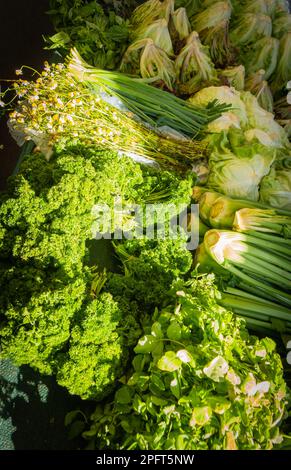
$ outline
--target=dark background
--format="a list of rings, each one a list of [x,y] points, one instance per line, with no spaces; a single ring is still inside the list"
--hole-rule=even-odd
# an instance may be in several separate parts
[[[0,361],[0,450],[25,449],[69,449],[76,448],[80,445],[79,441],[67,441],[67,431],[64,427],[64,419],[67,412],[80,407],[80,399],[71,396],[62,388],[57,386],[52,377],[41,377],[29,367],[15,367],[8,361]],[[2,92],[8,84],[5,80],[17,78],[14,71],[25,64],[40,69],[44,60],[48,59],[51,53],[42,49],[44,45],[43,35],[48,35],[54,33],[49,16],[44,13],[49,9],[49,0],[0,0],[0,83]],[[5,117],[0,122],[0,146],[4,144],[4,149],[0,151],[0,190],[5,188],[7,178],[13,171],[20,154],[20,149],[9,134]]]
[[[43,36],[53,33],[53,29],[49,17],[45,12],[49,9],[49,0],[0,0],[0,84],[3,92],[8,83],[3,80],[16,79],[15,70],[26,64],[40,70],[44,60],[48,58],[50,52],[43,50],[44,43]],[[19,147],[13,140],[7,130],[6,119],[0,119],[0,146],[3,145],[4,149],[0,151],[0,190],[4,188],[6,183],[7,178],[12,172],[16,164],[20,151]]]

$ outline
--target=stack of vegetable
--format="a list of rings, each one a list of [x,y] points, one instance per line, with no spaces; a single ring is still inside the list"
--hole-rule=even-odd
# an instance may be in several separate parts
[[[117,379],[123,375],[130,349],[135,343],[139,330],[140,317],[143,313],[143,305],[150,309],[162,302],[174,278],[184,275],[191,268],[191,254],[187,251],[185,237],[162,240],[135,240],[117,249],[117,253],[129,253],[124,274],[112,274],[105,289],[106,278],[101,262],[104,246],[96,242],[92,224],[97,222],[92,207],[101,203],[113,209],[117,195],[123,200],[125,215],[127,207],[136,204],[145,204],[147,200],[167,201],[174,207],[190,203],[191,179],[183,181],[169,173],[141,166],[128,158],[119,156],[113,152],[100,150],[79,144],[64,149],[56,149],[49,162],[39,152],[27,155],[21,166],[19,174],[11,179],[8,192],[2,195],[0,210],[0,259],[1,355],[12,358],[18,364],[28,364],[42,373],[56,375],[57,381],[71,392],[85,398],[99,399],[110,392]],[[115,229],[123,229],[127,221],[119,217],[120,223]],[[99,265],[97,269],[92,261],[97,255]]]
[[[10,357],[17,365],[27,364],[44,374],[51,374],[72,394],[100,402],[91,418],[76,423],[91,448],[136,449],[269,449],[282,443],[288,393],[275,341],[264,335],[273,336],[281,347],[280,335],[291,335],[291,147],[288,138],[290,107],[285,97],[290,76],[290,16],[282,0],[203,0],[148,0],[132,11],[136,2],[114,2],[112,9],[90,0],[52,0],[52,14],[56,28],[49,47],[58,49],[66,59],[60,64],[45,64],[42,73],[35,72],[33,80],[16,80],[9,122],[11,132],[19,142],[33,141],[16,173],[9,181],[8,190],[0,195],[0,319],[1,357]],[[192,202],[199,203],[199,248],[192,254],[186,241],[198,219],[190,208]],[[149,206],[154,210],[137,220],[134,213]],[[186,214],[181,227],[176,223],[182,207]],[[74,412],[67,418],[68,423],[83,413]],[[261,340],[249,333],[259,332]],[[122,10],[128,8],[128,20]]]
[[[200,215],[204,223],[211,227],[203,236],[203,241],[196,253],[195,262],[199,270],[216,273],[224,294],[221,303],[245,318],[247,323],[252,329],[264,332],[275,331],[291,333],[291,299],[290,290],[291,274],[290,270],[291,264],[290,250],[291,246],[291,212],[284,211],[241,200],[233,200],[218,193],[204,192],[199,188],[194,188],[194,195],[200,204]]]
[[[283,418],[286,399],[286,390],[279,357],[275,352],[275,343],[268,338],[260,340],[249,335],[242,321],[217,304],[218,293],[210,276],[178,285],[177,304],[174,294],[169,305],[161,311],[156,310],[153,316],[143,327],[144,333],[134,349],[135,354],[124,384],[117,391],[112,402],[103,406],[98,406],[92,415],[90,428],[83,436],[90,441],[89,448],[163,450],[269,449],[282,441],[277,424]]]
[[[187,139],[180,135],[164,135],[158,130],[158,125],[170,125],[174,132],[180,131],[193,137],[200,133],[229,106],[213,101],[204,107],[195,106],[158,89],[155,95],[156,100],[152,101],[151,94],[152,88],[148,85],[125,76],[92,68],[87,69],[77,53],[73,51],[73,57],[67,66],[61,64],[45,65],[44,70],[35,83],[21,79],[14,85],[19,99],[17,107],[10,116],[10,127],[17,137],[22,136],[26,140],[32,140],[49,158],[55,144],[66,146],[74,139],[87,145],[95,144],[100,147],[155,160],[160,163],[179,167],[188,162],[203,155],[205,144],[198,141]],[[119,100],[117,107],[111,97],[122,98],[122,105]],[[139,121],[144,117],[144,122]],[[146,124],[152,124],[151,128]]]
[[[190,98],[190,102],[195,105],[205,106],[214,99],[221,100],[232,105],[232,109],[222,114],[222,116],[208,125],[208,130],[211,134],[204,140],[208,145],[210,153],[207,163],[208,172],[203,181],[209,188],[235,198],[247,199],[290,210],[290,197],[291,193],[290,176],[291,146],[285,131],[275,120],[273,115],[262,108],[255,97],[250,92],[240,92],[224,86],[205,88]]]
[[[146,78],[151,77],[156,83],[183,94],[189,95],[210,84],[228,84],[239,90],[249,90],[257,97],[261,105],[269,111],[273,111],[273,94],[275,98],[275,106],[279,116],[282,111],[282,103],[285,110],[284,123],[291,118],[286,101],[280,99],[282,95],[286,96],[286,86],[291,77],[290,61],[291,47],[291,18],[285,1],[247,0],[243,2],[210,0],[194,0],[196,2],[167,0],[148,0],[134,11],[130,19],[129,35],[131,43],[124,55],[121,64],[121,70],[129,73],[138,74]]]
[[[240,91],[244,89],[253,93],[258,99],[261,106],[271,112],[275,109],[278,118],[286,130],[290,129],[291,109],[286,100],[287,84],[291,79],[290,59],[291,49],[291,18],[286,0],[246,0],[242,2],[226,0],[222,1],[214,0],[149,0],[143,3],[132,12],[129,20],[124,21],[118,14],[120,10],[118,2],[114,2],[113,9],[109,13],[101,5],[94,1],[78,0],[51,0],[52,9],[51,13],[58,33],[50,38],[51,47],[65,55],[75,45],[83,57],[92,65],[109,69],[120,67],[123,72],[138,75],[151,80],[157,85],[184,95],[191,94],[206,86],[226,83]],[[130,14],[136,2],[122,2],[123,9],[122,14]]]

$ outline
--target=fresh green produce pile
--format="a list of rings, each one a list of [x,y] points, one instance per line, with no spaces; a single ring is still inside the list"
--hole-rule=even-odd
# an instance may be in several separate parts
[[[0,194],[0,322],[1,356],[55,377],[59,384],[83,400],[97,401],[93,415],[85,417],[81,408],[68,414],[66,424],[82,434],[90,448],[165,450],[222,449],[271,449],[288,443],[289,380],[284,344],[291,334],[291,146],[290,141],[291,17],[283,0],[230,1],[198,0],[149,0],[136,7],[136,2],[102,2],[79,0],[52,0],[50,12],[57,32],[45,44],[63,55],[62,63],[44,64],[43,71],[33,73],[30,80],[18,79],[14,85],[14,98],[7,104],[10,131],[19,144],[32,140],[35,149],[27,151],[16,175],[9,179],[7,191]],[[188,243],[194,221],[199,228],[200,245],[193,252]],[[106,268],[102,262],[104,246],[95,234],[105,237],[113,260]],[[151,204],[155,210],[142,217],[143,227],[137,238],[137,228],[136,209],[145,210]],[[184,210],[184,219],[178,227],[168,224],[166,231],[161,222],[172,222]],[[192,203],[199,203],[199,217],[189,210]]]

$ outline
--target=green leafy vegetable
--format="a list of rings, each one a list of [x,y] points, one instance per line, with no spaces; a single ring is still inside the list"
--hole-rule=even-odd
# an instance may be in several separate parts
[[[232,23],[232,27],[230,33],[230,38],[232,43],[236,46],[243,46],[248,44],[255,43],[259,39],[266,37],[270,37],[272,30],[272,22],[270,17],[266,15],[262,14],[250,13],[245,13],[240,15],[239,15],[234,23]]]
[[[126,107],[144,121],[153,126],[162,125],[166,125],[188,137],[192,138],[196,136],[211,122],[221,115],[229,106],[215,101],[208,102],[208,106],[204,108],[193,105],[180,99],[165,91],[153,87],[137,79],[117,73],[106,72],[88,65],[80,56],[76,50],[73,50],[71,59],[68,68],[70,73],[74,76],[77,81],[85,83],[89,88],[93,88],[98,92],[103,91],[116,97],[123,102]]]
[[[264,74],[263,79],[268,80],[275,70],[277,65],[279,48],[279,40],[275,38],[270,37],[266,37],[257,41],[250,49],[247,55],[245,56],[244,61],[246,69],[246,73],[249,74],[254,73],[262,69],[264,70]]]
[[[56,151],[48,162],[40,153],[27,155],[20,168],[20,173],[10,181],[9,192],[2,196],[0,211],[0,260],[1,355],[12,358],[16,364],[28,364],[42,373],[55,375],[58,382],[74,394],[80,395],[84,399],[99,399],[110,392],[123,373],[126,365],[130,345],[136,341],[139,329],[136,298],[145,299],[145,295],[156,300],[155,293],[162,302],[173,280],[190,269],[191,257],[185,246],[185,239],[146,242],[137,240],[126,246],[132,256],[140,257],[127,268],[134,273],[132,278],[122,275],[116,275],[114,282],[110,280],[105,284],[106,278],[92,267],[90,241],[93,237],[94,205],[102,203],[114,208],[115,197],[121,197],[125,204],[145,204],[148,199],[157,202],[170,198],[188,203],[190,196],[191,181],[179,183],[179,178],[169,173],[159,173],[153,169],[143,169],[131,159],[79,144]],[[152,285],[147,285],[148,276],[152,281]]]
[[[118,151],[126,154],[158,160],[161,165],[173,165],[185,169],[187,154],[191,161],[199,148],[199,152],[206,146],[201,142],[173,140],[158,134],[133,118],[131,114],[117,108],[116,103],[100,94],[104,89],[92,89],[93,83],[84,83],[78,74],[84,74],[83,65],[76,60],[75,65],[66,66],[62,64],[51,65],[45,64],[44,71],[39,76],[37,81],[20,80],[15,85],[18,101],[14,110],[10,115],[10,127],[16,135],[35,142],[41,150],[49,158],[56,144],[65,147],[75,142],[90,146],[96,145],[106,150]],[[219,109],[224,109],[224,106],[211,106],[203,111],[203,118],[200,111],[167,93],[156,89],[146,84],[141,83],[136,85],[142,92],[141,98],[148,103],[151,96],[150,109],[160,107],[155,119],[161,118],[160,125],[163,125],[160,105],[151,98],[152,90],[156,90],[163,98],[170,109],[176,109],[176,103],[187,110],[192,119],[197,114],[197,124],[193,121],[187,123],[187,130],[193,134],[194,130],[215,118]],[[108,91],[107,82],[109,76],[109,83],[117,85],[114,74],[93,68],[94,73],[100,74],[101,85]],[[134,92],[136,82],[131,78],[118,74],[126,87],[123,91],[126,95],[128,83],[132,86]],[[174,117],[174,124],[185,127],[185,123],[178,117]],[[79,77],[77,82],[71,74],[71,70]],[[153,127],[157,126],[157,121],[147,118],[153,123]],[[141,112],[143,104],[139,103]],[[134,94],[130,97],[134,101]],[[129,100],[125,99],[126,106]],[[173,121],[169,120],[168,125]]]
[[[132,373],[116,394],[114,400],[92,414],[90,430],[84,432],[83,436],[90,440],[90,446],[95,448],[156,450],[233,449],[270,449],[282,440],[278,425],[285,416],[286,402],[286,386],[283,379],[281,360],[275,349],[275,344],[270,338],[258,339],[248,334],[242,321],[216,303],[219,295],[213,284],[213,276],[206,276],[179,286],[177,305],[170,305],[160,312],[156,311],[152,320],[144,325],[146,335],[140,339],[135,349]],[[168,339],[169,328],[179,336],[179,340]],[[159,329],[159,337],[153,333]]]
[[[225,132],[211,137],[210,148],[209,167],[210,171],[207,182],[208,187],[216,191],[235,198],[248,199],[255,201],[259,200],[259,185],[263,177],[269,173],[272,164],[276,156],[276,150],[263,145],[255,138],[251,143],[246,142],[243,132],[237,129],[230,129],[227,136]]]
[[[89,2],[82,0],[50,0],[51,8],[49,12],[57,33],[47,39],[48,44],[47,49],[58,49],[63,55],[67,54],[71,47],[77,47],[89,63],[102,68],[111,69],[115,69],[118,65],[129,39],[128,21],[124,19],[111,9],[107,14],[101,4],[94,1]],[[131,1],[126,0],[125,4],[125,10],[132,8]]]
[[[178,84],[181,94],[190,94],[194,93],[206,85],[217,82],[217,75],[212,62],[209,56],[208,49],[207,47],[202,45],[196,32],[192,32],[187,39],[186,44],[177,57],[175,63],[179,84]]]
[[[211,57],[215,64],[221,66],[229,62],[231,58],[231,53],[228,34],[228,29],[232,8],[229,1],[219,1],[213,3],[193,17],[191,19],[191,24],[194,30],[198,32],[202,42],[209,46]]]
[[[261,107],[267,111],[273,113],[273,96],[266,80],[264,80],[265,74],[265,70],[259,70],[259,71],[250,75],[246,80],[245,85],[245,89],[249,91],[254,95],[255,95]]]
[[[267,204],[287,210],[291,210],[291,173],[290,169],[280,169],[272,168],[269,174],[262,179],[260,190],[260,202]]]
[[[245,84],[245,68],[242,64],[238,66],[234,66],[226,68],[225,69],[220,71],[220,76],[228,83],[225,83],[231,87],[233,87],[237,90],[240,91],[244,90]]]

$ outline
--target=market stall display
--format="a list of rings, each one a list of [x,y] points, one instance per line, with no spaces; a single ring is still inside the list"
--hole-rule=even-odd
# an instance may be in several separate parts
[[[51,0],[51,14],[56,30],[45,46],[59,51],[59,60],[33,72],[30,80],[15,79],[13,99],[6,103],[9,129],[19,144],[31,142],[6,191],[0,194],[0,285],[0,323],[1,355],[20,365],[28,365],[40,373],[50,375],[72,395],[99,403],[90,417],[81,409],[67,414],[66,425],[89,441],[88,448],[161,450],[230,449],[272,449],[288,444],[289,374],[282,346],[291,333],[291,146],[290,142],[291,18],[284,0],[236,1],[195,0],[191,1],[158,0],[115,2],[110,7],[86,0]],[[102,264],[102,245],[95,244],[98,237],[109,239],[112,263]],[[199,233],[199,246],[190,247],[189,239],[194,225]],[[199,203],[199,215],[192,213],[194,203]],[[182,212],[185,221],[174,222]],[[0,98],[6,102],[6,92]]]

